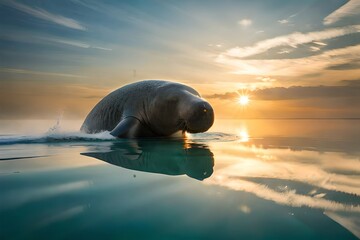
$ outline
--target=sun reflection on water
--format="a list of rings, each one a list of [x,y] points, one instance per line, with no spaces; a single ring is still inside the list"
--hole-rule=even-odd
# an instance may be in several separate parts
[[[249,138],[250,138],[248,133],[246,129],[243,129],[239,131],[237,135],[238,135],[240,143],[241,142],[249,142]]]

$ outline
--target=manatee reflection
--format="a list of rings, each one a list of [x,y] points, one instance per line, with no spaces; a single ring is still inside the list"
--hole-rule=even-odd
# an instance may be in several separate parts
[[[109,163],[114,165],[133,170],[170,175],[181,175],[185,174],[190,177],[199,180],[203,180],[211,176],[213,172],[214,162],[213,154],[209,149],[207,145],[194,143],[187,143],[186,140],[168,140],[131,140],[112,143],[109,150],[93,152],[81,153],[83,155],[95,158]]]

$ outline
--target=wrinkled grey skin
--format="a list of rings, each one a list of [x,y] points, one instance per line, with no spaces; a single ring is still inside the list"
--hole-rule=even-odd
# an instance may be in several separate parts
[[[146,137],[169,136],[179,131],[192,133],[205,132],[212,126],[214,119],[214,113],[210,104],[200,97],[199,93],[191,87],[178,83],[156,80],[147,80],[130,84],[122,87],[114,91],[101,100],[92,110],[86,118],[80,130],[89,133],[95,133],[107,130],[113,135],[119,137],[127,137],[131,138]]]

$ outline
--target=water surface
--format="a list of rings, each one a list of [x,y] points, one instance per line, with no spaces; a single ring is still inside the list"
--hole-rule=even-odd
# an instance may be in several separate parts
[[[360,233],[360,120],[217,120],[214,127],[208,133],[189,135],[184,139],[116,140],[107,133],[92,135],[78,133],[77,128],[82,123],[68,121],[49,129],[54,124],[46,121],[0,121],[0,239],[134,239],[138,238],[155,239],[359,239]]]

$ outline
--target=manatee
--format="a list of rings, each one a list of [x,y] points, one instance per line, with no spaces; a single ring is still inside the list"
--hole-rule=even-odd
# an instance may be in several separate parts
[[[96,133],[104,131],[110,131],[111,135],[121,138],[163,137],[170,136],[178,132],[198,133],[207,131],[213,124],[214,120],[214,111],[210,104],[204,99],[200,95],[196,90],[186,85],[174,82],[158,80],[145,80],[126,85],[112,92],[101,100],[91,111],[87,116],[80,130],[87,133]]]

